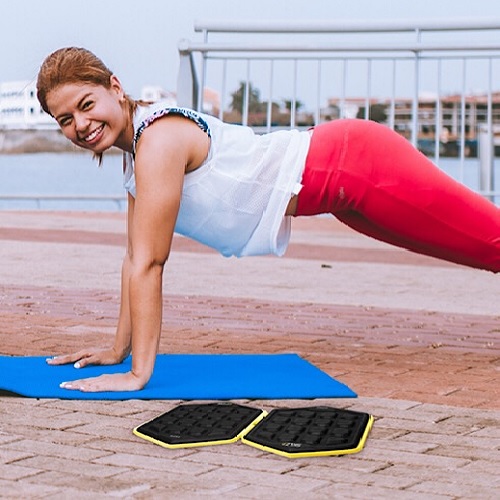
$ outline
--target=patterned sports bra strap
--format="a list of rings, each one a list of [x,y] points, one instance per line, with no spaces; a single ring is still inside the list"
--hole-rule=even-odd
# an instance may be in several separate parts
[[[211,137],[211,132],[208,124],[199,114],[192,110],[186,108],[174,107],[169,108],[163,108],[157,110],[143,120],[137,128],[134,138],[134,146],[136,145],[144,130],[152,123],[159,118],[173,114],[183,116],[193,121],[205,132]]]

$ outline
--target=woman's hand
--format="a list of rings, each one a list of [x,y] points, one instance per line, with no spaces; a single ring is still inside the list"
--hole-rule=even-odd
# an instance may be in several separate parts
[[[79,390],[83,392],[131,391],[141,390],[146,384],[150,376],[139,377],[132,371],[125,373],[107,374],[96,377],[87,378],[64,382],[60,384],[60,388],[71,390]],[[73,363],[75,368],[82,368],[89,365],[109,365],[121,363],[128,353],[118,354],[114,349],[86,349],[73,354],[58,356],[47,359],[47,363],[53,365],[60,365]]]
[[[132,372],[126,372],[128,373],[109,374],[96,377],[83,379],[67,382],[61,382],[60,387],[64,389],[74,390],[78,390],[82,392],[97,392],[120,391],[133,391],[140,390],[145,386],[146,382],[138,377]]]
[[[89,365],[112,365],[121,363],[128,353],[119,353],[111,348],[109,349],[84,349],[72,354],[52,357],[46,360],[49,365],[60,365],[73,363],[75,368],[82,368]]]

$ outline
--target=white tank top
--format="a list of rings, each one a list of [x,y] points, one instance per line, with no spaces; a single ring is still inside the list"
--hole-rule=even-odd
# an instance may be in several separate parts
[[[170,114],[180,114],[196,122],[211,138],[210,150],[204,163],[194,171],[186,173],[175,231],[216,249],[225,256],[241,256],[270,254],[283,255],[290,239],[291,217],[284,215],[291,196],[300,192],[300,183],[310,142],[310,133],[293,130],[279,131],[263,135],[256,135],[250,127],[227,124],[214,117],[183,108],[171,108],[160,102],[147,107],[139,107],[134,117],[134,149],[143,130],[157,119]],[[136,197],[133,154],[125,154],[124,187],[132,196]]]

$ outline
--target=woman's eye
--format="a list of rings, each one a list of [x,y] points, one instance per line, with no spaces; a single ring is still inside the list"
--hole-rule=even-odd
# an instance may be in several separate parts
[[[92,101],[85,101],[83,105],[82,104],[82,109],[87,109],[91,107],[93,103]]]
[[[71,123],[71,118],[69,117],[65,118],[64,118],[60,120],[59,119],[59,124],[61,127],[69,125],[70,121]]]

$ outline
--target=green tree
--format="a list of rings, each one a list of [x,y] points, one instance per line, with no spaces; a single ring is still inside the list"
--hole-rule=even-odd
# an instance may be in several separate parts
[[[288,100],[284,99],[283,102],[285,106],[286,109],[290,112],[291,112],[292,106],[292,100]],[[295,110],[297,111],[301,108],[303,107],[303,103],[301,101],[297,100],[295,102]]]
[[[375,104],[369,107],[369,120],[376,121],[374,122],[382,123],[386,122],[387,118],[386,107],[384,104]],[[356,118],[365,118],[365,107],[360,107],[357,113]]]
[[[260,91],[251,84],[253,83],[248,83],[249,94],[248,101],[248,111],[251,113],[255,113],[262,112],[265,108],[265,104],[262,103],[260,99]],[[242,81],[239,86],[237,90],[231,94],[232,99],[231,104],[231,109],[236,112],[243,113],[243,105],[245,97],[245,94],[247,83]]]

